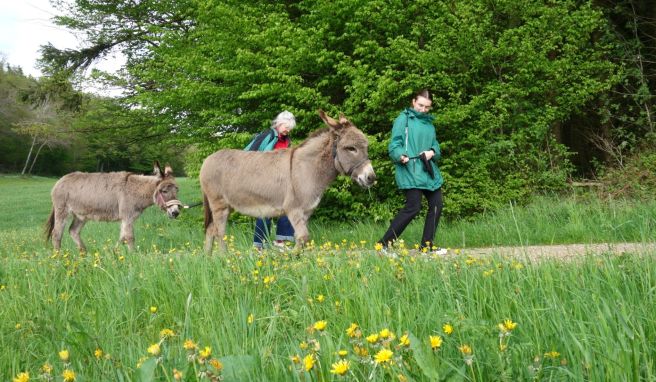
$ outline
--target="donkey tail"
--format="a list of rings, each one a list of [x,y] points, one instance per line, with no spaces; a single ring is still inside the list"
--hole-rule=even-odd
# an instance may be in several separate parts
[[[204,215],[204,227],[206,232],[209,226],[213,221],[213,217],[209,206],[209,202],[207,197],[204,193],[203,195],[203,199]]]
[[[54,227],[54,225],[55,217],[54,219],[55,213],[54,208],[53,208],[47,221],[44,228],[45,233],[47,241],[50,241]]]

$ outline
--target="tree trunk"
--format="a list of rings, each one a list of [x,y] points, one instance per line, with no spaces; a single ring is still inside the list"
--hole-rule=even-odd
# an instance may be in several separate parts
[[[35,155],[29,170],[27,174],[31,174],[35,163],[36,163],[38,157],[41,150],[46,144],[46,142],[43,142],[40,146]]]
[[[22,170],[21,175],[25,175],[25,172],[30,161],[31,155],[34,147],[36,143],[36,136],[34,136],[33,139],[32,144],[28,153],[28,155],[24,166]]]

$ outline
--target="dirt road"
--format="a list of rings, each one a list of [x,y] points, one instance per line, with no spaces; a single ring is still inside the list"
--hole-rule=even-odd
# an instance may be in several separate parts
[[[586,255],[592,255],[606,253],[622,254],[623,253],[648,254],[652,254],[656,253],[656,243],[602,243],[600,244],[581,244],[559,245],[550,245],[511,247],[468,248],[464,248],[460,250],[460,254],[468,255],[476,257],[481,256],[496,254],[525,258],[532,260],[536,260],[552,258],[567,260]]]

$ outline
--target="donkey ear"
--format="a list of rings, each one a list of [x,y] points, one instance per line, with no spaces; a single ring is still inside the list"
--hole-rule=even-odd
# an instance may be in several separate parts
[[[339,118],[339,122],[343,127],[347,127],[353,124],[347,119],[343,113],[340,113]]]
[[[341,126],[339,122],[329,116],[321,109],[320,110],[319,108],[318,113],[321,118],[327,125],[333,129],[337,129],[341,128]]]
[[[170,165],[166,163],[164,171],[164,176],[173,176],[173,171]]]
[[[154,165],[154,169],[153,171],[154,175],[155,175],[161,178],[162,177],[163,177],[164,172],[161,167],[159,162],[155,160]]]

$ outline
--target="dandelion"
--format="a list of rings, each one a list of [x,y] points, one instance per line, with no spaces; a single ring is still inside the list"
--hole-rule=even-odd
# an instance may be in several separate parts
[[[173,371],[173,376],[174,380],[178,381],[182,380],[183,376],[183,373],[180,371],[174,368]]]
[[[443,332],[447,335],[451,335],[452,334],[454,330],[453,326],[449,323],[445,323],[442,328]]]
[[[410,345],[410,342],[408,334],[406,333],[399,338],[399,342],[400,346],[407,347]]]
[[[339,350],[338,353],[339,356],[342,357],[346,357],[348,355],[348,351],[346,350]]]
[[[94,354],[95,358],[99,360],[103,357],[104,353],[102,349],[98,348],[94,351]]]
[[[297,354],[290,357],[290,358],[293,363],[296,364],[300,363],[301,360],[299,356]]]
[[[356,323],[352,323],[348,329],[346,330],[346,334],[350,337],[352,338],[357,336],[358,331],[359,333],[358,326]]]
[[[554,350],[551,351],[546,353],[543,355],[547,358],[555,359],[559,357],[560,355],[560,353]]]
[[[379,333],[379,337],[383,339],[393,339],[394,337],[394,333],[389,330],[390,329],[384,328]]]
[[[433,335],[429,336],[429,339],[431,347],[432,350],[436,350],[440,348],[442,345],[443,341],[441,337],[439,336],[431,336]]]
[[[209,363],[215,370],[220,371],[223,369],[223,364],[217,359],[214,358],[210,360]]]
[[[62,375],[64,382],[72,382],[76,380],[76,375],[74,371],[69,369],[67,369],[63,371]]]
[[[30,376],[28,372],[20,372],[13,380],[13,382],[29,382],[30,378]]]
[[[268,285],[274,282],[275,280],[275,276],[271,275],[273,276],[265,276],[263,279],[263,283],[266,285]]]
[[[183,343],[183,348],[186,350],[191,351],[197,348],[197,344],[192,341],[194,340],[188,339]]]
[[[301,350],[306,350],[308,348],[308,344],[304,341],[300,343],[299,346]]]
[[[313,354],[309,354],[303,358],[303,362],[304,368],[307,372],[308,371],[312,370],[314,366],[316,361],[314,358]]]
[[[393,355],[393,353],[391,350],[384,348],[379,351],[374,357],[375,362],[379,364],[388,363],[390,363]]]
[[[320,294],[316,297],[316,301],[320,303],[324,302],[325,298],[325,296],[321,294]]]
[[[157,356],[161,353],[161,349],[159,344],[156,343],[151,345],[147,348],[147,352],[153,356]]]
[[[459,347],[458,348],[463,355],[470,355],[472,354],[472,350],[470,346],[466,344],[464,344]]]
[[[398,377],[399,382],[406,382],[408,381],[407,377],[406,377],[402,374],[398,374],[397,379]]]
[[[65,350],[61,350],[58,354],[60,359],[65,363],[67,363],[69,360],[70,355],[68,350],[64,349]]]
[[[156,313],[158,309],[157,306],[151,306],[150,309],[150,313],[154,314]]]
[[[339,375],[341,376],[348,372],[350,366],[349,361],[345,360],[341,360],[332,364],[331,367],[332,367],[330,371],[333,374]]]
[[[47,362],[41,367],[41,370],[43,373],[48,375],[52,373],[53,369],[53,366]]]
[[[199,352],[200,359],[202,360],[207,359],[210,357],[211,357],[212,351],[211,347],[207,346],[205,346],[204,349]]]
[[[379,338],[379,334],[378,336],[377,332],[366,337],[366,339],[369,343],[373,344],[377,342]]]
[[[369,355],[368,351],[365,347],[361,347],[356,345],[355,344],[353,348],[355,354],[361,357],[366,357]]]
[[[374,245],[374,249],[377,251],[381,251],[383,248],[383,244],[379,243],[377,243]]]
[[[324,331],[327,326],[327,321],[323,320],[319,321],[318,321],[313,325],[313,329],[320,331]]]
[[[250,313],[247,318],[247,322],[248,324],[252,324],[254,321],[254,315],[251,313]]]
[[[511,331],[515,329],[516,328],[518,324],[510,319],[506,319],[501,323],[498,326],[501,331],[501,332],[506,333]]]
[[[160,331],[160,338],[163,339],[169,338],[175,336],[175,332],[172,330],[167,328]]]
[[[22,327],[21,323],[16,323],[15,328],[16,330],[20,330]]]

